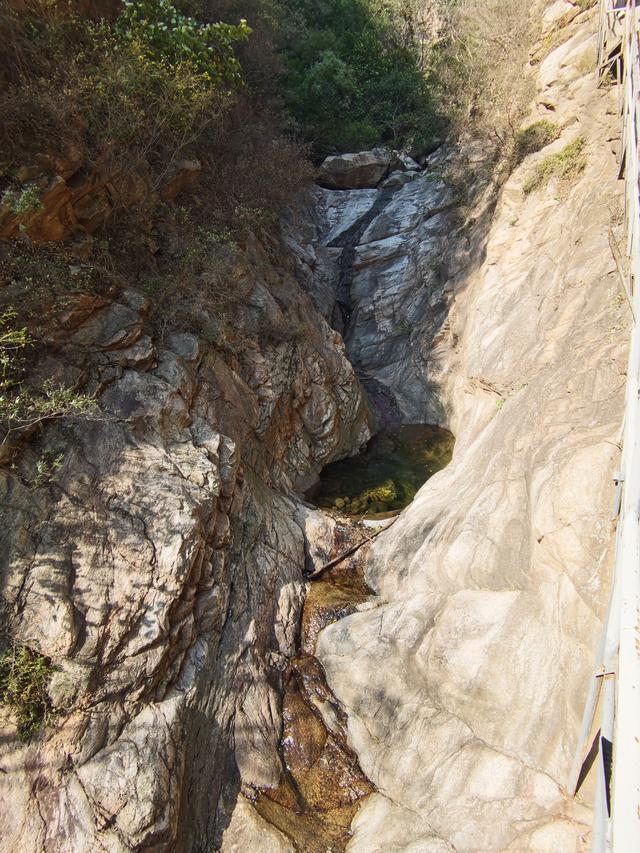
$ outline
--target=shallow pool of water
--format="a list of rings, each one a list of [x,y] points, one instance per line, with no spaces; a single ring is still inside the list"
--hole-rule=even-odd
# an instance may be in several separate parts
[[[369,518],[380,518],[395,514],[411,502],[419,488],[435,473],[447,465],[451,458],[454,441],[452,433],[437,427],[417,425],[401,426],[393,431],[380,433],[371,440],[363,452],[353,457],[330,464],[321,471],[319,483],[307,497],[321,508],[336,510],[347,515]]]

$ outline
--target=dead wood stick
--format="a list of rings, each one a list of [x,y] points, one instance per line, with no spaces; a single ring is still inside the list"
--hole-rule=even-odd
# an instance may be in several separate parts
[[[317,578],[326,571],[333,568],[353,554],[366,543],[370,542],[383,532],[389,529],[395,522],[399,516],[396,516],[389,524],[374,532],[371,536],[367,537],[354,545],[350,547],[333,559],[306,576],[306,580],[312,580]]]

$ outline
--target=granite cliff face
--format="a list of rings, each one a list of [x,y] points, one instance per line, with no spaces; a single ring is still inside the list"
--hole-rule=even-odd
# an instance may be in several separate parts
[[[61,713],[56,725],[41,740],[20,747],[9,719],[2,754],[2,849],[48,850],[203,849],[210,847],[242,780],[255,786],[276,785],[281,771],[276,750],[281,724],[280,673],[295,650],[303,594],[304,538],[290,493],[304,489],[327,461],[353,451],[369,438],[371,417],[339,338],[315,313],[291,275],[275,269],[257,246],[237,282],[245,307],[228,339],[215,349],[190,333],[158,336],[147,321],[148,302],[134,290],[103,297],[80,296],[50,326],[58,353],[39,369],[80,382],[99,396],[100,413],[88,422],[52,425],[14,456],[13,466],[2,474],[3,517],[2,548],[4,612],[14,641],[39,649],[56,667],[49,692]],[[254,330],[284,320],[283,309],[306,327],[303,334],[275,342],[261,340]],[[51,482],[37,479],[37,462],[44,452],[63,459]]]
[[[613,91],[596,90],[592,76],[584,74],[584,59],[593,49],[593,18],[576,15],[567,40],[537,67],[538,96],[530,118],[550,117],[563,129],[559,139],[518,166],[503,188],[486,236],[469,231],[469,260],[447,282],[452,294],[446,329],[439,344],[449,371],[435,387],[457,438],[453,462],[425,486],[392,529],[375,540],[365,576],[378,595],[363,610],[323,630],[317,648],[330,685],[349,713],[349,737],[365,772],[379,790],[358,812],[349,851],[587,850],[590,818],[583,801],[568,801],[563,792],[573,755],[609,584],[611,478],[618,457],[628,315],[608,247],[607,232],[620,209],[615,158],[606,141],[615,138]],[[579,179],[569,187],[555,181],[525,193],[541,161],[580,137],[587,161]]]
[[[291,660],[299,654],[305,570],[325,563],[336,548],[336,524],[299,500],[327,462],[356,453],[379,423],[428,423],[446,426],[457,435],[454,458],[368,551],[365,579],[376,595],[354,606],[340,604],[314,646],[335,697],[302,709],[319,742],[340,736],[367,778],[357,784],[369,795],[353,821],[349,851],[585,850],[590,800],[567,802],[562,790],[573,752],[594,647],[608,590],[610,482],[618,452],[628,317],[609,250],[608,231],[621,210],[611,141],[616,135],[614,92],[596,88],[591,73],[595,18],[568,0],[557,0],[545,14],[546,32],[562,43],[533,68],[539,92],[528,121],[552,119],[560,138],[523,161],[499,190],[471,142],[433,154],[422,169],[382,151],[356,161],[360,174],[352,189],[315,188],[304,211],[285,225],[279,246],[248,243],[230,284],[237,289],[237,314],[214,343],[188,331],[165,333],[150,321],[148,300],[134,289],[116,288],[101,296],[77,294],[48,323],[49,350],[36,369],[97,395],[100,414],[80,423],[55,421],[16,448],[0,476],[3,511],[0,564],[6,624],[15,641],[40,650],[55,666],[49,693],[59,713],[51,726],[29,744],[19,744],[12,718],[5,714],[0,752],[0,849],[8,851],[293,851],[296,843],[251,804],[257,791],[277,788],[286,774],[279,746],[299,697],[289,686]],[[571,184],[552,181],[525,193],[541,162],[580,138],[586,165]],[[38,476],[41,458],[62,460],[53,477]],[[337,185],[349,186],[342,162]]]

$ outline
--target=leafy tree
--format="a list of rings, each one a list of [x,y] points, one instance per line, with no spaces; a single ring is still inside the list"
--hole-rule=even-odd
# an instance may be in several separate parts
[[[124,0],[123,9],[116,23],[115,30],[120,39],[135,46],[141,59],[175,70],[184,64],[197,75],[203,88],[226,83],[238,84],[241,80],[241,69],[233,49],[234,43],[247,39],[251,31],[244,19],[237,25],[222,23],[204,23],[182,13],[168,0]]]
[[[282,32],[281,50],[286,60],[286,72],[283,85],[286,100],[304,135],[313,145],[318,155],[381,143],[424,150],[432,147],[443,133],[444,123],[434,105],[429,77],[425,70],[424,56],[411,5],[395,0],[281,0],[284,25]]]

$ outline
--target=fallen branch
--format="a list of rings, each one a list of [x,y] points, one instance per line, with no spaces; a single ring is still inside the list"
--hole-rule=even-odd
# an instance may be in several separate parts
[[[376,531],[371,535],[350,547],[333,559],[306,576],[306,580],[311,580],[316,579],[325,572],[335,567],[357,551],[364,545],[370,542],[383,532],[389,529],[396,521],[399,516],[396,516],[389,524]]]

